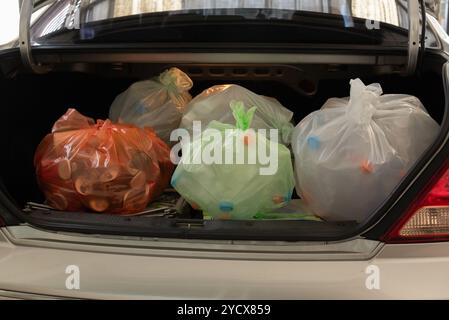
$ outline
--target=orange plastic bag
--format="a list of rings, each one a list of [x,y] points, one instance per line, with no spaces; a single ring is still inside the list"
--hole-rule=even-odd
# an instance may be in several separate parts
[[[130,214],[144,210],[150,201],[162,193],[169,183],[174,166],[170,160],[170,148],[149,128],[142,129],[131,125],[115,124],[108,120],[98,120],[96,124],[93,119],[85,117],[72,108],[55,123],[51,134],[47,135],[38,147],[35,156],[35,163],[37,178],[40,186],[47,199],[49,205],[59,210],[73,211],[88,210],[119,214]]]

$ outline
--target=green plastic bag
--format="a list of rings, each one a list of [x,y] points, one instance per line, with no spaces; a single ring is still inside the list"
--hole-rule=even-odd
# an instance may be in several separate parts
[[[291,199],[294,186],[294,180],[290,150],[270,137],[261,130],[256,131],[249,128],[257,107],[252,107],[247,111],[242,102],[232,101],[230,105],[236,122],[235,126],[214,121],[210,123],[207,129],[191,141],[183,141],[182,148],[183,156],[172,178],[172,186],[195,208],[200,209],[207,213],[215,219],[253,219],[256,214],[271,212],[276,209],[285,206]]]

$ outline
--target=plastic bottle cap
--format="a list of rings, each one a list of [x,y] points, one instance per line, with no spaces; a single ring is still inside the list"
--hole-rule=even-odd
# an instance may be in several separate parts
[[[367,160],[362,163],[360,168],[363,173],[368,173],[366,174],[372,173],[374,169],[373,170],[373,165],[368,161]]]
[[[220,210],[225,212],[229,212],[234,210],[234,206],[233,203],[225,201],[219,203],[219,208]]]
[[[309,136],[307,140],[307,143],[310,149],[314,150],[318,150],[320,148],[321,144],[320,139],[318,137],[314,136]]]
[[[250,137],[248,135],[244,135],[243,138],[244,143],[245,145],[249,145],[250,143]]]

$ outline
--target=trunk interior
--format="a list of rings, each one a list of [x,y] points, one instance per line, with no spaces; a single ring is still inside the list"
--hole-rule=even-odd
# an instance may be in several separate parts
[[[335,65],[274,66],[270,65],[221,65],[99,64],[82,63],[62,65],[48,74],[39,75],[14,71],[0,82],[4,104],[0,111],[2,120],[0,145],[2,152],[0,159],[0,174],[6,198],[33,223],[44,225],[46,220],[50,222],[49,227],[68,230],[76,229],[94,233],[100,231],[121,234],[151,235],[165,237],[177,236],[186,237],[247,239],[250,230],[258,230],[260,239],[270,238],[273,234],[284,235],[285,239],[292,239],[291,234],[300,234],[302,239],[330,239],[349,232],[360,226],[352,222],[278,221],[203,221],[201,212],[196,212],[180,200],[176,204],[178,211],[173,215],[152,217],[144,216],[122,217],[105,214],[55,212],[26,205],[30,202],[43,204],[45,200],[36,182],[33,159],[36,148],[44,136],[49,133],[53,124],[69,108],[75,108],[84,115],[97,119],[107,119],[110,106],[115,97],[130,86],[133,82],[152,77],[168,67],[177,66],[191,76],[194,82],[192,97],[214,84],[233,83],[241,85],[259,94],[276,98],[286,107],[293,111],[295,125],[308,114],[319,109],[328,98],[349,96],[349,79],[359,77],[366,83],[380,82],[385,93],[401,93],[415,95],[420,99],[432,117],[441,124],[444,118],[445,106],[445,95],[441,72],[443,59],[438,57],[425,58],[425,64],[418,75],[410,77],[394,74],[387,68],[374,70],[367,66]]]

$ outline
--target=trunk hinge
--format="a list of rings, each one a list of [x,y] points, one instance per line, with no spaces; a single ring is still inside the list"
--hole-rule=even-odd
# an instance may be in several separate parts
[[[420,56],[420,51],[424,51],[425,47],[425,13],[426,11],[423,0],[408,0],[408,6],[409,30],[408,57],[406,69],[406,74],[410,75],[415,73],[417,69],[418,65],[418,61]],[[419,14],[423,11],[423,15]]]
[[[19,34],[19,45],[22,62],[25,67],[31,71],[37,73],[45,73],[49,71],[49,68],[38,63],[35,63],[34,59],[32,55],[32,49],[30,35],[30,30],[31,18],[34,8],[34,0],[28,0],[24,1],[21,1],[20,13]]]

